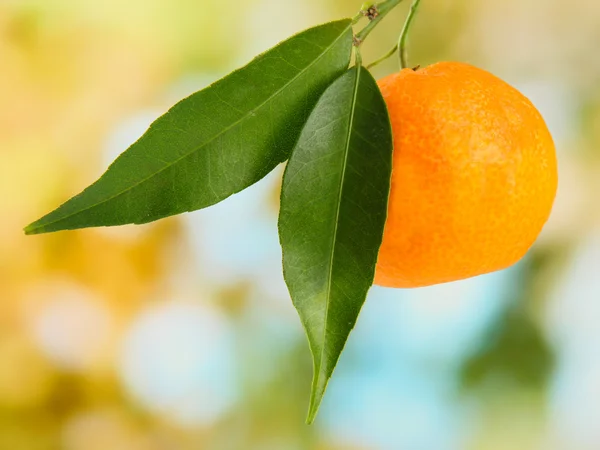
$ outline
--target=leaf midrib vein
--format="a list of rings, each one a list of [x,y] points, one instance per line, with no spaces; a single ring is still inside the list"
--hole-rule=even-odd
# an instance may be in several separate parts
[[[38,225],[37,227],[31,228],[31,231],[47,227],[94,208],[100,205],[115,199],[132,190],[168,169],[176,165],[183,160],[199,151],[206,146],[240,124],[257,111],[267,104],[274,98],[321,60],[326,53],[327,53],[344,37],[351,25],[348,25],[332,43],[321,52],[319,56],[283,86],[270,96],[263,102],[255,108],[250,111],[231,125],[199,146],[157,171],[124,190],[106,199],[100,201],[94,204],[47,223]]]
[[[327,305],[326,304],[323,332],[323,343],[319,367],[319,374],[321,373],[325,351],[324,351],[327,339],[327,323],[329,311],[331,291],[332,287],[333,263],[335,253],[337,236],[343,191],[344,182],[346,171],[352,133],[352,127],[355,117],[358,89],[360,81],[360,75],[361,69],[357,65],[356,74],[356,78],[353,93],[346,143],[339,188],[337,208],[335,218],[332,243],[332,248],[330,254],[330,259],[326,299]]]

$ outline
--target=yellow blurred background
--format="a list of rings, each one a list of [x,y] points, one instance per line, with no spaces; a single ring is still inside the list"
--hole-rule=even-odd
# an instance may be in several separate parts
[[[600,450],[600,31],[600,3],[596,0],[423,0],[410,39],[410,62],[423,66],[439,60],[465,60],[495,73],[527,94],[545,116],[558,148],[560,185],[555,209],[538,243],[521,263],[506,271],[456,283],[408,291],[374,288],[338,366],[315,426],[304,425],[311,374],[309,350],[282,279],[276,224],[279,170],[245,192],[209,209],[143,226],[98,229],[25,237],[21,229],[95,180],[110,162],[176,101],[214,81],[295,32],[323,22],[356,14],[362,0],[103,0],[0,0],[0,450],[190,450],[466,450]],[[363,54],[367,63],[386,51],[399,33],[408,0],[370,36]],[[373,70],[378,77],[397,69],[394,58]]]

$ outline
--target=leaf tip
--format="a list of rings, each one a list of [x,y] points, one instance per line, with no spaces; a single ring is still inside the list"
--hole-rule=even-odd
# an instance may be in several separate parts
[[[34,222],[28,225],[29,226],[24,227],[23,232],[24,230],[25,235],[34,235],[44,233],[44,229],[43,227],[38,225],[37,222]]]
[[[317,400],[314,395],[312,397],[311,395],[311,400],[308,413],[307,415],[306,422],[307,425],[312,425],[315,419],[318,412],[322,397],[319,397]]]
[[[311,392],[309,408],[306,421],[309,426],[313,423],[318,413],[329,379],[330,378],[319,373],[315,373],[315,378],[314,378]]]
[[[25,227],[23,229],[25,235],[34,235],[47,233],[53,230],[48,230],[47,224],[44,223],[42,218],[31,223]]]

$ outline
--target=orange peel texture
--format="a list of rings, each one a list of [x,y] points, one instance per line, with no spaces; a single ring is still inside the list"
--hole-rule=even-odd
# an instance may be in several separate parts
[[[394,138],[393,173],[386,226],[377,264],[375,284],[399,288],[418,287],[458,280],[506,268],[520,260],[535,241],[550,214],[557,189],[557,163],[554,143],[542,116],[528,99],[514,88],[490,73],[467,64],[452,62],[441,62],[419,70],[405,69],[380,80],[379,85],[388,106]]]

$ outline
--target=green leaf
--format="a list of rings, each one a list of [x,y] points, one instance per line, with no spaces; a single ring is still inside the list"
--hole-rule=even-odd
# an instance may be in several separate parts
[[[353,68],[333,83],[324,93],[311,115],[290,158],[284,175],[279,222],[280,241],[282,246],[284,274],[292,299],[306,331],[313,357],[314,372],[308,422],[313,421],[330,378],[350,332],[353,328],[372,282],[386,218],[392,165],[392,138],[388,112],[375,80],[365,68]]]
[[[165,217],[210,206],[255,183],[288,158],[310,113],[323,91],[348,68],[352,45],[351,20],[341,20],[309,29],[287,40],[253,60],[250,64],[201,91],[183,100],[151,125],[148,131],[113,163],[98,181],[54,211],[25,228],[26,234],[33,234],[86,227],[146,223]]]

